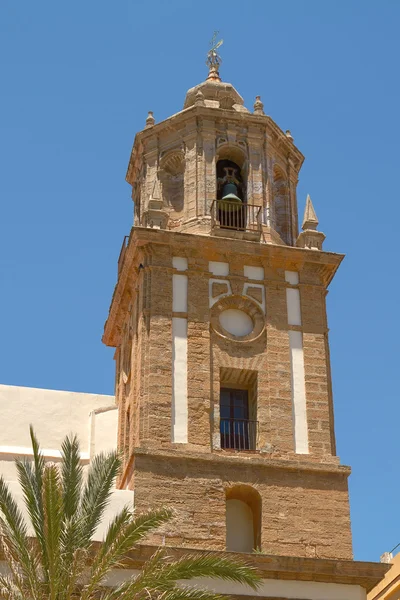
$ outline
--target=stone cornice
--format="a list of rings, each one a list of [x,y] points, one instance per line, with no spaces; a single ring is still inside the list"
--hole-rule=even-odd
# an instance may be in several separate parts
[[[252,469],[257,467],[272,470],[305,471],[319,473],[326,473],[334,475],[342,476],[346,478],[351,474],[351,469],[349,466],[337,464],[336,462],[322,462],[322,456],[316,456],[314,460],[307,460],[307,456],[313,457],[310,455],[294,455],[289,458],[272,458],[266,453],[230,453],[217,451],[211,452],[194,451],[187,448],[183,450],[175,448],[161,448],[163,449],[141,447],[133,449],[133,460],[137,457],[151,457],[155,458],[159,461],[165,460],[170,463],[172,461],[194,461],[213,464],[234,465],[246,466],[251,464]],[[338,460],[337,456],[329,458]]]
[[[216,253],[231,256],[240,254],[244,256],[248,255],[252,260],[256,257],[261,264],[277,269],[301,271],[305,264],[314,266],[319,272],[322,284],[327,288],[345,255],[322,251],[316,251],[292,246],[268,244],[263,243],[197,234],[139,227],[134,227],[131,231],[123,262],[114,291],[107,320],[105,324],[103,340],[106,345],[113,347],[118,346],[121,327],[121,315],[124,315],[130,300],[131,291],[139,273],[137,269],[139,261],[136,254],[144,251],[146,246],[155,245],[161,245],[166,247],[170,253],[172,247],[175,254],[185,256],[191,251],[198,253],[200,247],[205,259],[213,260]]]

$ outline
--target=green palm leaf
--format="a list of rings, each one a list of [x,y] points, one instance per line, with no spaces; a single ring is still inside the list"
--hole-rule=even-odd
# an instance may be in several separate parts
[[[45,539],[48,562],[48,576],[50,595],[50,600],[56,600],[57,596],[61,563],[60,540],[63,515],[63,501],[61,483],[58,468],[54,465],[47,465],[44,472],[43,483],[44,524]]]
[[[255,570],[223,553],[193,553],[176,560],[169,557],[165,548],[159,548],[144,565],[136,578],[131,578],[114,589],[106,589],[103,584],[113,568],[122,568],[129,552],[151,532],[170,520],[174,513],[168,508],[155,509],[136,516],[127,506],[114,517],[101,544],[92,542],[93,534],[104,515],[120,465],[120,458],[116,452],[96,456],[89,468],[84,485],[79,445],[76,436],[69,436],[62,442],[61,465],[46,464],[35,435],[31,427],[33,460],[17,461],[18,476],[22,487],[25,506],[36,538],[29,538],[27,525],[4,479],[0,477],[0,542],[9,571],[4,575],[0,575],[0,597],[8,600],[141,600],[224,600],[224,596],[208,590],[182,585],[182,581],[200,577],[215,578],[247,585],[256,590],[260,580]]]
[[[121,464],[120,458],[116,452],[111,452],[107,454],[101,453],[94,458],[90,466],[86,483],[82,495],[80,505],[80,516],[82,520],[82,532],[85,544],[89,544],[94,533],[110,500],[113,485],[119,471]]]
[[[135,518],[130,510],[126,506],[113,520],[110,524],[105,538],[102,547],[93,563],[90,578],[90,582],[82,594],[81,600],[86,600],[111,569],[120,566],[122,559],[126,553],[133,549],[135,545],[143,539],[146,535],[171,519],[172,511],[168,509],[161,509],[147,512],[140,515]]]
[[[31,587],[36,590],[38,586],[38,577],[35,569],[37,565],[36,554],[33,550],[27,532],[27,526],[21,513],[3,477],[0,477],[0,544],[6,556],[8,556],[8,563],[11,570],[13,570],[13,562],[17,563],[24,579],[30,582]]]
[[[62,481],[63,495],[64,519],[70,519],[74,517],[78,511],[81,493],[83,471],[81,463],[79,443],[76,436],[67,436],[63,442],[61,447],[62,465]]]

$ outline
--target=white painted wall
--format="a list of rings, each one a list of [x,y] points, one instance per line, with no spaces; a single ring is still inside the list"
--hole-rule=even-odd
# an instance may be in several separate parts
[[[172,318],[172,324],[173,350],[172,354],[173,368],[172,418],[172,442],[179,443],[187,443],[188,439],[188,409],[187,386],[187,319],[183,318]]]
[[[253,514],[251,508],[243,501],[236,499],[228,499],[226,502],[226,547],[227,551],[238,552],[252,552],[254,548]]]
[[[293,420],[294,442],[295,452],[301,454],[308,454],[308,429],[306,403],[305,382],[304,361],[302,337],[302,333],[297,331],[289,331],[290,356],[291,362],[291,377]]]
[[[112,406],[99,409],[95,409],[91,414],[90,450],[90,458],[92,459],[95,454],[102,452],[109,452],[117,447],[118,417],[118,409],[116,405]]]
[[[117,441],[118,410],[113,396],[91,394],[12,386],[0,385],[0,409],[1,421],[0,444],[0,473],[4,478],[24,515],[27,516],[24,506],[22,491],[18,482],[14,459],[32,456],[31,443],[29,433],[29,424],[33,425],[43,451],[45,458],[56,460],[60,458],[60,447],[65,436],[71,433],[77,434],[80,442],[82,463],[87,466],[94,455],[101,452],[116,449]],[[114,490],[104,518],[94,536],[94,540],[102,540],[106,527],[115,514],[126,504],[133,508],[134,495],[132,490]]]
[[[189,583],[200,587],[204,587],[215,592],[227,595],[240,595],[256,597],[297,599],[301,598],[309,600],[366,600],[366,592],[361,586],[355,585],[293,580],[264,579],[259,588],[255,591],[248,586],[226,581],[212,580],[208,578],[195,578]]]
[[[31,455],[31,445],[29,433],[29,424],[33,425],[45,455],[50,458],[59,456],[60,445],[65,436],[70,433],[76,433],[80,442],[83,460],[88,461],[91,454],[97,451],[96,440],[91,440],[91,433],[96,431],[96,425],[99,420],[97,440],[103,448],[117,447],[117,413],[114,396],[100,395],[14,386],[0,385],[0,406],[1,422],[0,445],[0,472],[9,480],[17,479],[14,464],[14,457]],[[95,410],[112,407],[101,415],[90,416]]]

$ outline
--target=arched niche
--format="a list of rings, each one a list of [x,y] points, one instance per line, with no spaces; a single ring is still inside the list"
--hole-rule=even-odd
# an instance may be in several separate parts
[[[162,156],[160,162],[159,177],[162,188],[162,197],[166,204],[172,208],[176,212],[182,212],[184,205],[184,178],[185,162],[183,152],[180,150],[173,150]]]
[[[252,486],[244,485],[237,485],[226,489],[226,547],[227,551],[240,552],[251,552],[261,547],[261,515],[262,507],[261,496]]]
[[[290,205],[289,188],[287,178],[284,172],[279,166],[275,165],[273,172],[273,202],[274,224],[274,228],[284,242],[287,244],[291,244],[290,233],[290,221],[291,217],[290,212]]]
[[[217,190],[217,199],[221,199],[224,182],[227,174],[226,169],[233,169],[233,173],[238,183],[238,196],[243,202],[247,202],[247,186],[248,166],[247,156],[245,150],[242,146],[222,143],[224,144],[219,146],[216,155],[216,168]]]

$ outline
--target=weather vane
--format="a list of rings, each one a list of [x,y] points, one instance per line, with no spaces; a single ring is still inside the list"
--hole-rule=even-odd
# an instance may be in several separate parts
[[[219,72],[219,67],[223,61],[217,51],[223,43],[222,39],[217,42],[218,31],[215,31],[212,39],[210,43],[210,49],[207,54],[207,58],[206,63],[209,68],[209,72],[208,79],[212,79],[220,81]]]

